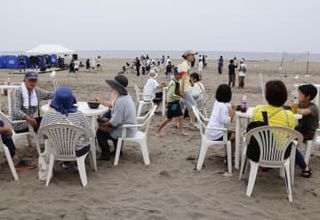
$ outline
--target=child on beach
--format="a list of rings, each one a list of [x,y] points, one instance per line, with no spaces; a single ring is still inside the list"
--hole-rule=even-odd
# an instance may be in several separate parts
[[[238,66],[234,64],[234,60],[232,59],[228,62],[230,63],[228,67],[229,71],[229,84],[230,88],[232,86],[233,89],[235,85],[235,80],[236,76],[235,74],[235,70],[237,67]]]
[[[168,104],[167,117],[167,119],[161,123],[155,134],[158,137],[163,137],[165,134],[161,132],[164,127],[170,122],[171,122],[173,118],[177,118],[178,119],[178,123],[179,135],[182,136],[186,136],[187,134],[183,132],[183,123],[182,112],[180,104],[180,100],[182,97],[180,93],[180,88],[179,79],[180,81],[182,74],[183,76],[183,72],[180,72],[176,69],[175,68],[174,77],[169,83],[168,86],[167,100]]]
[[[213,141],[222,141],[223,139],[224,132],[223,131],[215,130],[210,130],[210,128],[226,128],[229,126],[235,115],[236,110],[236,106],[235,105],[231,105],[230,103],[232,96],[231,88],[227,84],[223,84],[218,87],[218,88],[216,92],[216,100],[214,103],[212,112],[207,127],[205,134],[207,138]],[[231,142],[232,148],[232,153],[234,153],[235,145],[235,132],[233,131],[228,131],[228,138]]]
[[[305,142],[313,139],[315,132],[318,127],[319,123],[319,114],[318,107],[316,104],[312,103],[312,100],[316,97],[317,93],[317,89],[311,84],[306,84],[308,85],[303,85],[298,88],[299,96],[298,94],[299,103],[299,107],[297,111],[297,113],[303,115],[302,119],[299,120],[299,123],[295,130],[299,131],[303,136]]]

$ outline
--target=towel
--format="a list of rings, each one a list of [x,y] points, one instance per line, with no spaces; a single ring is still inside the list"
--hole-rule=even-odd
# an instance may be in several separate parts
[[[21,85],[23,101],[23,107],[28,108],[31,106],[33,107],[37,107],[38,105],[38,101],[36,93],[34,88],[32,92],[31,91],[30,104],[29,103],[29,92],[24,82]]]

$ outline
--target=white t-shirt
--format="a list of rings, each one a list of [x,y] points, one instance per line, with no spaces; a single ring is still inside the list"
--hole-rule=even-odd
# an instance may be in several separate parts
[[[231,122],[231,118],[229,115],[230,109],[231,111],[231,107],[230,103],[224,103],[216,101],[214,103],[212,112],[207,127],[216,128],[227,128]],[[223,132],[221,131],[210,130],[206,129],[205,134],[207,138],[214,141],[222,137],[223,137]]]
[[[198,65],[198,71],[200,74],[203,70],[203,63],[201,60]]]
[[[74,67],[75,69],[79,69],[80,63],[77,59],[75,62],[74,60]]]
[[[247,73],[247,67],[245,63],[242,63],[241,65],[240,63],[239,76],[241,76],[245,77]],[[246,71],[243,71],[244,70]]]
[[[192,95],[195,99],[196,101],[200,98],[205,94],[205,89],[202,83],[200,82],[198,82],[194,84],[191,88]]]
[[[168,66],[170,64],[168,63],[172,61],[168,58],[166,61],[165,65]]]
[[[157,81],[155,79],[151,78],[149,78],[146,83],[143,90],[143,97],[144,101],[151,101],[156,97],[155,92],[156,94],[156,89],[159,85]]]

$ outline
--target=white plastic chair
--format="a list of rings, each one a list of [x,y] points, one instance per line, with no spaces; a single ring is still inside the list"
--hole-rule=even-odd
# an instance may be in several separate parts
[[[145,166],[146,165],[150,165],[149,152],[148,153],[147,138],[147,134],[151,120],[158,105],[154,105],[152,108],[143,119],[143,123],[134,125],[130,124],[124,125],[122,127],[122,137],[118,139],[115,158],[114,162],[114,166],[118,165],[121,149],[124,141],[127,141],[139,143],[141,150]],[[138,130],[135,136],[133,137],[126,137],[126,132],[128,128],[138,128]]]
[[[0,117],[1,119],[4,123],[5,127],[7,127],[11,128],[12,132],[12,139],[15,144],[16,142],[16,141],[21,139],[27,137],[28,142],[29,146],[32,146],[31,139],[32,137],[36,145],[36,148],[39,156],[41,153],[41,151],[37,133],[34,130],[25,120],[17,120],[13,121],[6,115],[2,112],[0,110]],[[20,133],[16,133],[13,128],[13,125],[17,124],[21,124],[19,123],[27,123],[29,127],[29,131]]]
[[[207,94],[203,94],[198,98],[200,99],[196,100],[198,105],[198,110],[199,108],[200,113],[204,115],[204,117],[208,118],[207,110],[206,107],[206,103],[207,103],[209,99],[209,95]]]
[[[199,126],[201,137],[201,145],[196,166],[196,168],[199,172],[201,170],[205,159],[206,153],[209,147],[209,146],[218,145],[222,146],[220,145],[226,146],[227,155],[228,173],[232,175],[232,158],[231,143],[228,139],[228,134],[227,129],[221,128],[207,128],[206,123],[204,123],[208,120],[203,116],[195,106],[193,106],[193,111],[197,120],[197,122]],[[215,141],[209,140],[206,138],[205,131],[206,129],[216,131],[223,131],[224,135],[223,136],[223,140],[221,141]]]
[[[12,174],[15,181],[18,181],[19,179],[19,178],[14,165],[12,159],[12,157],[11,157],[9,149],[5,146],[4,145],[2,141],[2,139],[0,136],[0,152],[4,152],[5,156],[7,161]]]
[[[311,140],[307,141],[307,144],[305,153],[304,158],[307,165],[309,164],[310,158],[315,146],[319,146],[320,144],[320,129],[317,129],[314,136],[313,140]]]
[[[143,98],[143,93],[137,85],[135,85],[136,99],[138,107],[137,113],[137,117],[140,117],[141,115],[142,109],[143,111],[144,106],[146,106],[150,105],[151,107],[151,109],[154,105],[153,101],[144,101]]]
[[[85,166],[85,160],[89,152],[91,151],[95,151],[95,147],[93,139],[91,138],[86,130],[80,127],[72,125],[66,124],[56,124],[52,125],[48,125],[43,127],[39,130],[40,137],[45,137],[46,149],[49,154],[49,162],[48,173],[46,182],[46,186],[48,186],[50,182],[52,176],[54,163],[55,160],[64,161],[76,161],[83,188],[87,185],[87,178]],[[76,157],[76,146],[80,138],[84,138],[90,141],[90,151],[87,153],[80,157]],[[94,170],[96,170],[94,158],[91,152],[91,165]]]
[[[251,138],[254,137],[258,143],[260,151],[260,155],[259,162],[255,162],[249,159],[250,165],[250,171],[248,184],[246,193],[248,197],[251,197],[255,182],[259,166],[267,168],[277,168],[284,169],[286,186],[288,195],[288,198],[291,203],[293,199],[292,191],[294,172],[295,158],[296,146],[301,144],[303,140],[302,135],[298,132],[292,129],[284,127],[274,126],[263,126],[251,130],[245,135],[244,142],[246,145],[243,150],[240,173],[239,179],[241,180],[245,169],[246,160],[247,146],[250,142]],[[285,152],[291,143],[291,152],[289,157],[285,159]]]

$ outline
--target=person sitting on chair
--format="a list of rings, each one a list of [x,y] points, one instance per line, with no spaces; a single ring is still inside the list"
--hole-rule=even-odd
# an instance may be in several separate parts
[[[16,120],[25,120],[28,122],[26,123],[13,124],[13,128],[16,133],[21,133],[29,131],[28,124],[32,126],[36,131],[39,126],[41,121],[39,105],[40,106],[40,101],[45,100],[52,99],[54,93],[39,88],[37,87],[38,79],[38,74],[35,72],[26,72],[24,79],[20,87],[16,90],[14,92],[12,96],[12,108],[11,119],[15,121]],[[35,114],[38,110],[38,116],[35,118]]]
[[[77,107],[74,105],[76,102],[71,89],[65,87],[61,87],[56,91],[53,99],[50,104],[49,111],[45,114],[41,123],[40,128],[48,125],[57,124],[66,124],[73,125],[84,128],[89,134],[92,138],[94,135],[94,133],[90,126],[88,121],[86,117],[82,112],[78,111]],[[87,153],[90,149],[90,144],[89,140],[81,139],[78,143],[76,147],[76,151],[75,152],[77,157],[80,157]]]
[[[7,147],[10,153],[11,157],[13,161],[14,167],[15,165],[16,170],[20,170],[31,169],[35,168],[35,166],[24,160],[20,159],[16,153],[16,148],[14,143],[11,137],[12,135],[12,130],[9,128],[4,126],[4,124],[2,120],[0,120],[0,133],[3,144]]]
[[[276,80],[271,80],[266,83],[266,95],[267,105],[260,105],[256,106],[253,110],[252,117],[252,121],[256,122],[260,122],[264,121],[262,112],[266,112],[268,119],[268,125],[272,126],[276,126],[287,127],[293,129],[295,128],[295,119],[294,115],[292,111],[286,110],[283,107],[287,100],[287,89],[285,85],[282,81]],[[296,149],[296,163],[302,168],[302,172],[301,176],[307,178],[311,177],[312,173],[305,161],[303,156],[300,150]],[[248,146],[247,155],[248,158],[255,162],[259,162],[260,150],[258,146],[249,144]],[[291,150],[290,146],[285,153],[285,158],[289,158]]]
[[[127,89],[128,83],[128,79],[123,75],[118,75],[112,80],[106,80],[106,83],[112,88],[111,102],[105,102],[98,98],[95,98],[97,102],[112,109],[106,114],[102,118],[98,119],[99,127],[97,131],[97,138],[99,145],[101,149],[101,159],[109,161],[110,159],[110,147],[107,140],[112,140],[115,148],[116,148],[118,138],[122,137],[122,125],[127,124],[137,124],[136,113],[136,107],[131,97],[128,93]],[[134,137],[137,131],[137,128],[128,128],[126,133],[126,137]]]
[[[156,104],[158,107],[162,100],[163,96],[163,92],[155,92],[160,89],[161,89],[166,86],[166,83],[163,83],[159,84],[156,80],[158,76],[158,74],[153,71],[149,71],[151,72],[148,75],[148,79],[145,85],[144,84],[143,94],[143,98],[145,102],[152,102]]]

